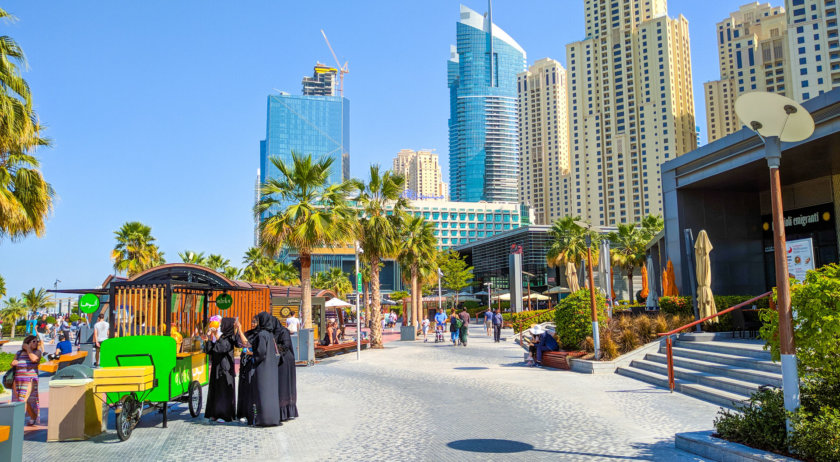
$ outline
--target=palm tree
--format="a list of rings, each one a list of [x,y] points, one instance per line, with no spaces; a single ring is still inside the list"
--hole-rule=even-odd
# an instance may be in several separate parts
[[[639,225],[644,240],[648,244],[664,227],[664,221],[662,216],[650,214],[643,218]]]
[[[299,271],[292,263],[280,262],[273,262],[269,272],[271,283],[282,286],[294,286],[300,284]]]
[[[242,271],[239,268],[231,266],[226,266],[222,272],[227,279],[232,280],[238,280],[241,276]]]
[[[202,252],[197,253],[190,250],[186,250],[178,253],[179,258],[181,258],[182,262],[185,263],[194,264],[204,266],[208,266],[207,264],[208,258],[204,256],[204,253]]]
[[[352,190],[353,184],[347,181],[331,186],[328,181],[334,159],[325,157],[313,162],[312,155],[302,156],[292,151],[292,161],[288,165],[276,156],[269,159],[280,173],[279,177],[268,179],[260,188],[261,199],[254,209],[255,215],[265,217],[260,223],[260,242],[266,253],[277,256],[284,246],[297,250],[300,261],[300,278],[302,290],[302,311],[304,328],[311,328],[311,255],[313,250],[347,242],[351,232],[352,215],[345,198]]]
[[[110,256],[114,262],[114,270],[123,271],[130,277],[148,269],[165,263],[163,256],[157,245],[153,243],[155,239],[151,234],[151,228],[139,222],[125,222],[120,229],[115,232],[117,243]]]
[[[385,258],[393,258],[397,256],[401,247],[399,229],[401,212],[409,205],[401,195],[404,189],[405,179],[401,176],[388,171],[380,174],[380,167],[375,164],[370,166],[370,178],[367,184],[357,180],[358,195],[356,199],[362,215],[356,225],[356,235],[365,256],[371,266],[371,294],[372,298],[371,317],[371,331],[370,348],[382,348],[381,327],[381,301],[379,273],[381,260]]]
[[[42,128],[33,109],[31,94],[27,82],[20,76],[20,68],[26,66],[25,56],[16,42],[8,36],[1,36],[0,41],[0,238],[7,236],[15,239],[34,233],[40,237],[44,234],[46,217],[52,211],[54,191],[50,184],[45,181],[39,169],[39,161],[31,152],[39,146],[47,146],[51,143],[40,134]],[[0,18],[13,19],[6,11],[0,9]]]
[[[1,298],[6,295],[6,289],[5,282],[2,276],[0,276],[0,298]]]
[[[50,298],[48,292],[43,288],[37,289],[33,288],[21,294],[22,299],[21,301],[28,312],[32,312],[33,314],[40,311],[53,306],[54,302]]]
[[[12,327],[10,336],[14,337],[15,333],[14,331],[17,325],[19,319],[26,317],[27,312],[27,308],[21,300],[15,297],[11,297],[5,301],[5,307],[0,312],[0,319],[2,319],[4,323],[11,324]]]
[[[571,262],[576,268],[587,259],[587,251],[586,236],[590,236],[593,262],[598,262],[598,242],[600,238],[597,233],[580,225],[581,218],[568,216],[557,220],[553,223],[549,233],[551,240],[547,253],[546,260],[549,267],[562,267]]]
[[[331,290],[340,298],[344,298],[347,294],[353,290],[348,274],[343,272],[339,267],[331,267],[330,269],[316,274],[312,280],[312,286],[317,288]]]
[[[615,265],[625,270],[627,275],[631,301],[635,299],[635,294],[633,284],[633,273],[636,268],[644,264],[646,258],[645,251],[645,245],[649,240],[646,233],[641,230],[634,224],[617,224],[617,231],[609,234],[608,237],[611,243],[611,262]]]
[[[402,248],[398,256],[398,260],[404,272],[409,275],[411,291],[411,325],[416,326],[419,320],[419,312],[422,304],[421,271],[422,267],[434,266],[437,240],[434,234],[434,225],[426,221],[422,216],[404,216],[403,221],[403,226],[401,230],[401,244]]]
[[[210,254],[205,261],[204,265],[215,271],[222,271],[230,264],[230,260],[226,259],[218,254]]]

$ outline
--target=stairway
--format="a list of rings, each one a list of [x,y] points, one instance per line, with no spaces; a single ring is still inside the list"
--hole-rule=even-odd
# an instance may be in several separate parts
[[[701,342],[693,341],[675,341],[672,348],[676,391],[730,408],[747,400],[750,395],[762,385],[781,387],[782,381],[780,364],[772,362],[770,353],[762,349],[764,341],[732,339],[734,340]],[[668,378],[666,349],[664,341],[658,352],[648,354],[641,360],[633,360],[628,367],[618,367],[616,373],[662,387],[668,388]]]

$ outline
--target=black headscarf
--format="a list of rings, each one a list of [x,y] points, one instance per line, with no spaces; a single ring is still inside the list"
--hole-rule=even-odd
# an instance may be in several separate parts
[[[221,320],[220,327],[221,337],[233,337],[235,333],[235,318],[226,317]]]
[[[274,336],[274,325],[275,319],[270,313],[266,312],[262,312],[257,315],[257,327],[255,328],[255,332],[266,331],[271,335]]]

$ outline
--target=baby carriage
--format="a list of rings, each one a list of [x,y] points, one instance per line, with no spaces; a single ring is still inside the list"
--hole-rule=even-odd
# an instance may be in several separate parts
[[[444,342],[444,324],[436,323],[435,334],[435,343]]]

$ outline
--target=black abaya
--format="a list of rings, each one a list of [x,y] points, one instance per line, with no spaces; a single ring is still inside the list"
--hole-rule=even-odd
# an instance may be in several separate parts
[[[207,402],[204,416],[209,419],[221,419],[228,422],[233,421],[236,415],[235,373],[233,353],[234,347],[234,318],[224,318],[221,323],[221,337],[214,342],[208,340],[204,345],[204,352],[209,356],[210,364],[210,371]]]
[[[294,353],[291,339],[291,335],[288,329],[275,319],[275,324],[274,333],[278,348],[281,354],[281,361],[278,366],[279,396],[279,405],[281,422],[298,417],[298,411],[296,405],[296,373]]]
[[[252,395],[252,387],[254,371],[253,364],[253,356],[243,351],[240,356],[240,361],[237,398],[237,419],[245,418],[250,426],[254,424],[254,411]],[[250,330],[243,333],[250,343],[255,343],[256,339],[256,330]],[[237,347],[243,348],[247,346],[242,344],[237,339]]]
[[[273,335],[273,317],[267,312],[258,313],[258,325],[252,346],[253,350],[253,377],[251,385],[251,397],[257,413],[254,418],[254,424],[258,426],[273,426],[280,425],[280,407],[278,397],[278,362],[277,349]]]

